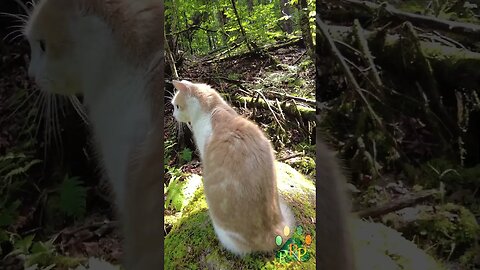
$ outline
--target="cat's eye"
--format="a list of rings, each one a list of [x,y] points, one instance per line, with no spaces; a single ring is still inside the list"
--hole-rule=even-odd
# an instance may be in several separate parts
[[[46,51],[46,47],[45,42],[44,40],[40,40],[38,41],[40,46],[40,47],[43,52],[45,52]]]
[[[180,106],[178,105],[175,106],[177,107],[175,108],[180,109]]]

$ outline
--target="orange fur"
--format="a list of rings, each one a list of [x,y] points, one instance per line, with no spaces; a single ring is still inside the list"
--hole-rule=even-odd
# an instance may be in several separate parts
[[[210,116],[212,130],[205,146],[204,156],[202,160],[203,166],[204,189],[209,209],[209,213],[213,223],[226,230],[237,234],[241,237],[233,237],[236,246],[245,253],[258,251],[267,252],[275,249],[275,235],[283,235],[283,230],[286,225],[293,227],[292,221],[289,222],[287,217],[282,215],[277,187],[273,150],[271,144],[259,127],[254,123],[237,114],[221,97],[217,92],[207,85],[203,84],[193,84],[185,81],[179,82],[175,81],[174,85],[179,90],[173,100],[174,105],[180,105],[179,109],[185,111],[187,106],[191,106],[191,98],[198,100],[202,111]]]

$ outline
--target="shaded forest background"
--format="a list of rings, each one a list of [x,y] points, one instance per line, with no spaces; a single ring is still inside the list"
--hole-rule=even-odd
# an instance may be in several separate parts
[[[479,233],[480,207],[480,88],[479,63],[480,50],[479,1],[361,1],[351,0],[328,1],[318,1],[317,34],[317,94],[320,124],[326,138],[337,151],[350,177],[349,189],[353,197],[353,211],[361,217],[384,223],[403,233],[405,237],[444,263],[448,269],[478,269],[480,265]]]

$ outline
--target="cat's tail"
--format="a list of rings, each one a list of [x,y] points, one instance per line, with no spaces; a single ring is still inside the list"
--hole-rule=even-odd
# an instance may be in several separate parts
[[[282,245],[292,236],[295,230],[295,218],[292,211],[288,205],[283,198],[279,197],[279,203],[281,212],[283,219],[282,225],[280,229],[281,231],[282,240]],[[285,229],[286,226],[288,226],[288,229]],[[285,233],[289,233],[286,236]]]

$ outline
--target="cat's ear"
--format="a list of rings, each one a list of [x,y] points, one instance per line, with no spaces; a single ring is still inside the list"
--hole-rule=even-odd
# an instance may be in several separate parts
[[[191,82],[184,80],[180,81],[176,80],[173,80],[172,83],[177,90],[182,91],[188,91],[189,87],[193,84]]]

